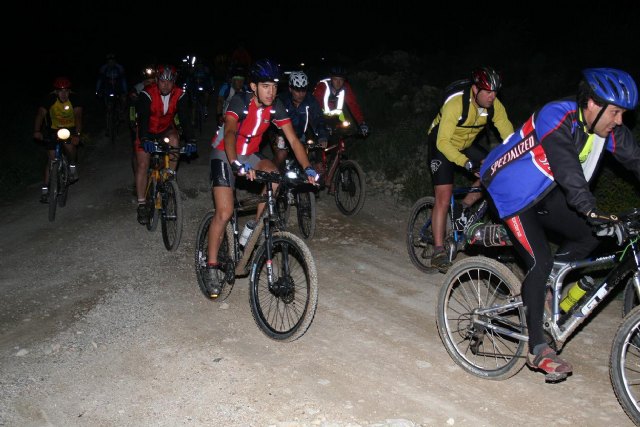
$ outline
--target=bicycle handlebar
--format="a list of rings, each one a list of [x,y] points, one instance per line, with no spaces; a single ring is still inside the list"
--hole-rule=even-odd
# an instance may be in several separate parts
[[[265,183],[285,183],[294,185],[309,184],[309,183],[306,177],[302,177],[294,172],[282,174],[278,172],[268,172],[260,170],[254,170],[256,177],[255,181]]]
[[[148,140],[154,143],[154,151],[150,153],[156,153],[160,154],[167,153],[175,153],[186,154],[186,146],[178,147],[174,147],[167,143],[168,142],[153,140]],[[142,140],[140,145],[144,145],[144,140]]]

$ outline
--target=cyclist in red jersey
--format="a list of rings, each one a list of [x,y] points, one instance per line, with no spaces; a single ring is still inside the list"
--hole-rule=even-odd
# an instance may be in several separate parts
[[[138,202],[138,222],[144,226],[148,218],[147,207],[145,201],[145,193],[147,182],[147,172],[149,167],[151,154],[155,149],[152,139],[159,139],[168,138],[170,146],[178,148],[180,141],[180,134],[175,122],[176,114],[182,127],[184,139],[188,141],[186,154],[193,154],[197,149],[189,124],[189,105],[183,89],[175,85],[177,74],[176,68],[171,65],[160,65],[156,71],[156,82],[145,87],[140,94],[136,108],[138,115],[138,137],[140,142],[136,148],[136,190]],[[178,163],[178,156],[172,156],[170,163],[170,169],[175,171]]]
[[[348,109],[356,123],[362,135],[366,136],[369,132],[368,126],[364,120],[364,116],[351,86],[347,80],[346,69],[341,66],[333,66],[330,70],[330,77],[322,80],[317,83],[313,91],[313,96],[317,99],[329,124],[334,120],[343,120],[344,115],[343,110]]]
[[[215,212],[208,234],[208,262],[204,278],[211,297],[216,299],[221,291],[218,273],[222,268],[218,263],[218,252],[225,228],[233,213],[234,201],[235,174],[247,177],[250,181],[255,179],[255,169],[270,172],[278,170],[274,163],[260,154],[259,149],[263,134],[271,123],[282,130],[287,138],[298,161],[304,169],[310,183],[314,184],[319,176],[311,166],[304,147],[296,135],[289,117],[280,100],[276,98],[280,71],[276,63],[268,59],[255,61],[249,72],[250,92],[235,94],[226,111],[224,125],[219,131],[224,135],[222,139],[215,138],[210,157],[210,173]],[[264,208],[264,202],[257,209],[256,218],[258,220]]]

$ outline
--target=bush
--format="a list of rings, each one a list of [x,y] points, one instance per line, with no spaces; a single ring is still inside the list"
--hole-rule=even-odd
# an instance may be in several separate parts
[[[404,184],[403,196],[411,203],[421,197],[433,193],[428,163],[427,142],[427,130],[437,111],[443,87],[450,82],[461,77],[459,73],[452,73],[450,79],[441,84],[435,83],[435,79],[444,74],[442,69],[435,70],[427,65],[427,60],[414,57],[405,52],[396,51],[382,54],[377,57],[348,67],[356,72],[351,73],[350,80],[371,130],[370,137],[350,147],[350,153],[369,172],[381,172],[388,181]],[[529,75],[523,75],[520,82],[513,78],[513,85],[505,87],[501,93],[501,98],[515,127],[519,126],[535,110],[548,101],[566,96],[568,90],[576,86],[575,77],[569,73],[550,73],[536,72],[533,76],[545,75],[545,82],[532,81]],[[605,155],[600,175],[592,185],[600,209],[615,212],[638,206],[637,180],[629,171],[618,172],[622,167],[609,155]],[[479,136],[490,148],[501,141],[490,132],[487,140]],[[471,181],[462,174],[456,174],[456,185],[468,185]],[[638,119],[636,115],[629,118],[628,126],[632,127]],[[634,128],[634,133],[638,141],[639,131]],[[535,85],[536,91],[530,90],[530,85]],[[553,65],[543,64],[546,68]]]

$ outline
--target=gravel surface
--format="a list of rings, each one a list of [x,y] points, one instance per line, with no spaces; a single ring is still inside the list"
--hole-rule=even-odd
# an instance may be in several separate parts
[[[463,372],[447,354],[436,332],[434,311],[440,275],[425,275],[412,267],[403,244],[409,208],[377,186],[371,186],[364,209],[355,217],[343,217],[326,191],[320,194],[316,236],[308,242],[318,270],[320,291],[317,315],[306,334],[290,344],[270,340],[255,326],[249,309],[247,279],[239,278],[230,297],[222,303],[209,301],[199,292],[193,268],[194,239],[198,222],[211,205],[208,183],[207,138],[200,140],[200,158],[180,166],[179,183],[184,199],[184,231],[179,249],[172,253],[165,251],[159,227],[154,233],[137,224],[128,149],[124,138],[115,152],[98,138],[97,146],[88,148],[80,165],[80,181],[72,187],[66,207],[59,209],[56,221],[49,224],[45,206],[38,203],[38,185],[13,202],[4,203],[0,253],[0,426],[174,426],[178,425],[299,427],[304,426],[465,426],[632,425],[615,399],[608,377],[608,359],[612,336],[620,320],[621,301],[614,299],[565,346],[564,354],[574,365],[574,376],[557,385],[545,385],[543,376],[525,368],[511,379],[499,382],[480,379]]]

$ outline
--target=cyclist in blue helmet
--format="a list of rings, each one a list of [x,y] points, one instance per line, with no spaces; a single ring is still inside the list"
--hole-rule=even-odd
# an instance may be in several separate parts
[[[597,226],[598,236],[615,234],[617,216],[599,210],[589,184],[605,152],[610,152],[616,160],[640,178],[640,148],[629,129],[623,123],[623,112],[636,108],[638,101],[637,87],[632,77],[624,71],[608,68],[591,68],[583,70],[583,78],[578,87],[578,96],[550,102],[537,111],[514,133],[489,153],[481,167],[481,179],[492,198],[500,216],[505,222],[515,248],[528,271],[522,285],[522,298],[525,306],[529,340],[528,367],[545,373],[548,380],[563,379],[572,372],[571,364],[560,358],[546,342],[543,332],[543,316],[546,296],[545,285],[554,261],[571,261],[587,257],[597,246],[599,241],[593,230]],[[559,246],[553,255],[546,235],[557,237]]]
[[[218,261],[218,252],[225,228],[233,212],[234,200],[235,175],[246,176],[250,181],[255,179],[255,169],[270,172],[278,170],[274,163],[259,152],[263,135],[272,123],[283,131],[299,163],[304,169],[310,183],[315,183],[319,176],[311,166],[304,147],[297,136],[289,116],[281,101],[276,96],[280,73],[277,63],[269,59],[260,59],[252,65],[249,72],[250,92],[236,93],[230,102],[224,116],[224,123],[213,140],[210,158],[210,174],[213,197],[216,210],[209,229],[208,260],[204,280],[211,298],[217,298],[222,290],[219,277],[225,274],[222,270],[223,266]],[[256,222],[264,208],[264,202],[257,207]]]

